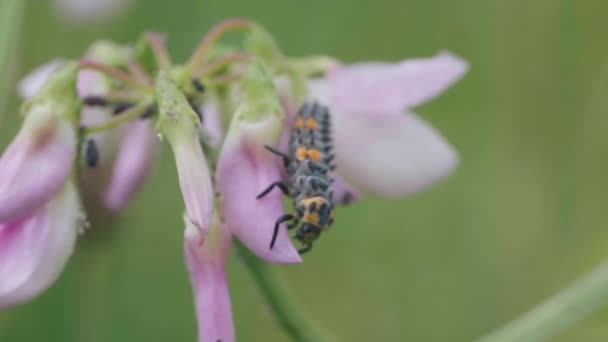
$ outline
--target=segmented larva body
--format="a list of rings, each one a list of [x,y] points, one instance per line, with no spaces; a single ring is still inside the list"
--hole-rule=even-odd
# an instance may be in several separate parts
[[[305,253],[312,248],[312,243],[318,238],[322,231],[326,230],[333,223],[333,206],[331,185],[333,180],[331,175],[333,170],[332,158],[330,115],[327,108],[316,103],[305,103],[300,109],[291,132],[289,150],[287,154],[267,146],[270,151],[283,157],[284,163],[289,178],[287,182],[279,181],[274,183],[259,195],[258,198],[262,197],[272,190],[277,185],[285,194],[294,199],[295,215],[289,214],[284,215],[277,219],[270,247],[273,247],[280,224],[284,222],[291,221],[287,228],[294,228],[302,222],[294,237],[305,246],[299,253]]]
[[[333,170],[332,159],[330,116],[327,108],[316,103],[305,103],[301,108],[295,121],[290,137],[290,148],[289,152],[290,162],[286,168],[290,179],[292,194],[295,200],[294,204],[297,210],[298,203],[307,198],[319,196],[324,198],[331,205],[332,197],[330,186],[332,181],[331,172]]]

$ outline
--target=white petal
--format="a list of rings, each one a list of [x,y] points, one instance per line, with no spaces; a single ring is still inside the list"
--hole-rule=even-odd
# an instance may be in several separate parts
[[[32,71],[22,79],[19,83],[18,88],[18,92],[21,97],[25,99],[32,97],[35,93],[41,89],[48,79],[52,73],[58,69],[64,62],[61,60],[54,60],[38,67]]]
[[[379,115],[345,115],[334,111],[333,116],[334,124],[337,171],[349,183],[362,191],[386,197],[398,197],[418,192],[449,175],[458,164],[458,157],[456,152],[434,128],[414,114],[385,116]]]

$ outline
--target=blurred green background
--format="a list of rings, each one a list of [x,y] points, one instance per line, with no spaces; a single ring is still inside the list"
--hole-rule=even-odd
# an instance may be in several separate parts
[[[469,341],[490,332],[536,305],[608,258],[608,210],[606,203],[608,164],[608,46],[606,42],[608,2],[573,0],[441,0],[177,1],[170,1],[139,1],[110,22],[76,25],[62,22],[47,1],[29,1],[24,36],[17,51],[19,75],[53,57],[78,57],[92,40],[105,37],[121,42],[133,41],[144,30],[166,31],[175,60],[185,59],[205,31],[220,20],[234,16],[250,17],[269,27],[287,53],[294,56],[325,53],[349,62],[368,60],[390,60],[429,55],[446,48],[470,61],[472,71],[445,95],[417,110],[453,143],[461,155],[461,166],[453,177],[422,194],[399,201],[369,199],[338,211],[336,224],[300,266],[278,268],[304,310],[314,316],[341,341]],[[167,147],[147,186],[118,221],[93,223],[93,231],[82,239],[68,267],[54,287],[33,302],[0,314],[0,341],[195,341],[196,327],[190,287],[182,260],[182,207],[172,155]],[[243,266],[232,254],[228,268],[238,338],[242,341],[287,341]],[[595,341],[608,339],[608,307],[558,336],[555,341]],[[16,94],[0,126],[0,147],[5,147],[19,125]]]

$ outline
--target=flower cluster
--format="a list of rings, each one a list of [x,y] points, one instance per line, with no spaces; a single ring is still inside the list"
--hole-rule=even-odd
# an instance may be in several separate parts
[[[271,263],[294,264],[302,260],[291,240],[286,227],[282,225],[272,249],[269,244],[277,218],[285,214],[282,197],[278,191],[256,198],[267,186],[285,176],[281,160],[265,149],[265,145],[286,151],[298,106],[311,99],[329,108],[336,165],[333,198],[336,206],[368,196],[401,197],[416,193],[450,174],[459,161],[456,152],[434,129],[410,109],[433,98],[461,78],[469,66],[464,61],[446,51],[432,57],[392,63],[368,63],[347,65],[328,57],[291,58],[284,55],[268,32],[255,22],[233,18],[219,24],[208,32],[185,64],[173,63],[161,35],[148,33],[132,46],[123,46],[105,41],[94,43],[79,62],[55,61],[33,72],[21,82],[23,126],[0,159],[0,309],[30,300],[50,286],[61,272],[86,221],[82,199],[89,206],[103,206],[109,213],[121,211],[145,182],[163,140],[169,144],[174,155],[184,204],[184,255],[194,291],[200,341],[233,341],[234,335],[225,266],[233,236],[259,258]],[[224,32],[243,31],[243,43],[231,47],[220,42]],[[337,220],[347,210],[337,212]]]

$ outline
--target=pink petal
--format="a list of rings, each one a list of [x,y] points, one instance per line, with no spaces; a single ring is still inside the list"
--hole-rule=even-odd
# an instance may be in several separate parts
[[[269,248],[273,233],[275,222],[284,212],[282,196],[281,192],[277,189],[260,199],[255,198],[273,182],[281,179],[280,171],[274,155],[259,146],[250,146],[243,140],[237,142],[226,144],[222,150],[218,163],[216,176],[217,188],[223,198],[223,215],[226,223],[233,234],[257,256],[269,262],[278,263],[298,263],[302,260],[290,240],[285,225],[281,226],[276,242],[273,249]]]
[[[363,191],[387,197],[399,197],[418,192],[446,177],[454,170],[458,163],[457,153],[435,129],[414,114],[386,116],[378,115],[348,115],[333,111],[337,172],[350,184]]]
[[[0,308],[4,308],[25,302],[38,295],[52,285],[62,271],[72,252],[77,234],[77,225],[80,213],[77,193],[75,187],[69,181],[62,192],[44,207],[35,212],[32,216],[0,225]]]
[[[181,137],[175,140],[174,145],[172,146],[175,157],[181,191],[184,199],[188,216],[192,223],[203,233],[207,231],[210,227],[212,211],[213,211],[213,188],[211,182],[211,178],[206,160],[201,147],[196,136],[189,137]]]
[[[224,131],[221,120],[220,113],[216,104],[210,102],[206,102],[201,111],[203,117],[202,124],[200,127],[201,134],[203,138],[211,147],[218,148],[221,146],[222,140],[224,136]]]
[[[229,232],[222,226],[214,226],[204,238],[200,234],[199,230],[186,219],[185,242],[185,259],[195,297],[198,326],[198,340],[202,342],[207,341],[214,341],[231,342],[235,340],[234,326],[233,322],[230,299],[225,270],[227,254],[230,246],[231,240]]]
[[[388,115],[399,113],[408,108],[414,107],[427,101],[440,94],[464,75],[468,69],[468,64],[463,60],[447,52],[443,52],[433,57],[407,60],[397,63],[387,63],[373,62],[337,67],[330,72],[327,77],[331,94],[331,104],[344,113],[363,114],[371,113]]]
[[[6,222],[25,217],[42,206],[52,198],[63,186],[70,173],[75,155],[76,136],[73,128],[70,123],[54,116],[48,106],[42,105],[34,105],[30,110],[20,131],[0,159],[0,222]]]
[[[151,120],[136,120],[128,125],[124,136],[121,142],[115,162],[111,181],[105,193],[105,203],[108,209],[115,211],[121,210],[129,201],[132,197],[142,186],[150,173],[152,165],[158,155],[159,143]]]
[[[52,73],[58,69],[65,61],[59,60],[53,60],[49,62],[40,66],[32,71],[27,75],[19,82],[18,89],[18,93],[22,98],[27,99],[31,97],[42,88]]]
[[[77,89],[79,96],[83,97],[90,96],[104,96],[108,93],[110,86],[109,82],[105,78],[102,74],[96,71],[88,70],[82,70],[78,73],[77,82]]]
[[[333,197],[333,203],[336,205],[346,205],[361,200],[362,196],[358,191],[348,184],[338,175],[334,175],[334,181],[332,185]]]

